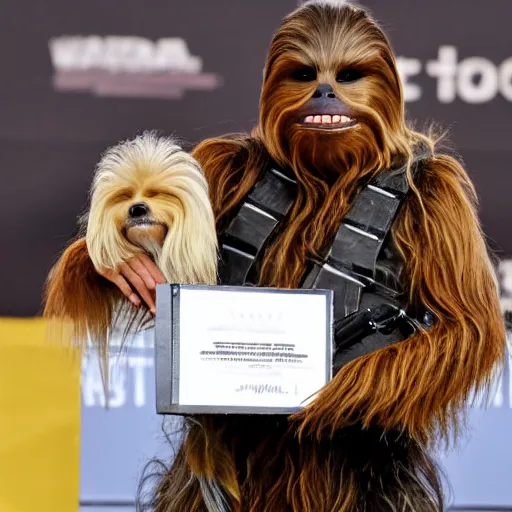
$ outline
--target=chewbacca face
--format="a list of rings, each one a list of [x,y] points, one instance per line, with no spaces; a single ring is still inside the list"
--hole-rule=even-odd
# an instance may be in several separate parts
[[[170,282],[209,283],[215,281],[217,260],[215,224],[209,201],[207,184],[199,165],[190,155],[180,149],[172,140],[146,134],[131,141],[123,143],[110,149],[99,163],[94,181],[86,236],[88,249],[96,268],[114,268],[139,252],[144,252],[152,257]]]
[[[385,35],[363,10],[347,5],[340,7],[324,4],[309,4],[298,9],[284,20],[272,41],[265,70],[260,112],[260,126],[263,137],[273,157],[282,164],[297,167],[297,160],[306,160],[308,166],[319,167],[358,164],[362,165],[375,158],[382,164],[396,148],[396,143],[404,128],[404,113],[401,86],[393,55]]]

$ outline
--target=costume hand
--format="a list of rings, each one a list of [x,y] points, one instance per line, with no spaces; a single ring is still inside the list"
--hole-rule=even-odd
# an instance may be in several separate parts
[[[141,299],[146,303],[152,314],[155,314],[156,309],[155,302],[155,292],[157,284],[164,284],[166,281],[164,276],[154,262],[146,254],[140,254],[120,265],[117,272],[110,269],[103,270],[99,273],[105,278],[115,284],[126,297],[129,300],[138,308],[141,304]],[[134,288],[137,293],[134,293]]]

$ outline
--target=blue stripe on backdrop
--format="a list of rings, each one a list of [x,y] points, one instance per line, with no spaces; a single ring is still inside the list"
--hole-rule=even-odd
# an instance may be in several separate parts
[[[133,503],[139,478],[146,463],[156,455],[166,460],[171,453],[162,431],[162,417],[155,414],[154,366],[153,361],[153,331],[148,331],[135,337],[132,349],[113,359],[112,374],[111,410],[107,411],[102,408],[103,401],[102,386],[96,359],[85,359],[83,367],[82,398],[81,498],[83,506],[98,504],[105,507],[117,504],[121,507]],[[455,510],[493,510],[505,510],[512,505],[512,488],[510,484],[510,462],[512,458],[512,444],[507,441],[512,430],[512,384],[508,365],[505,372],[496,379],[488,409],[476,408],[471,411],[468,430],[451,453],[440,454],[440,461],[446,472],[452,488],[450,505],[456,506]],[[176,431],[177,426],[167,417],[166,432]],[[179,440],[175,434],[172,439]]]

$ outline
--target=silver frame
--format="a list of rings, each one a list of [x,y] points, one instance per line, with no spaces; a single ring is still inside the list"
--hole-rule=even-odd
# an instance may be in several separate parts
[[[156,408],[158,414],[184,415],[203,414],[241,414],[286,415],[298,412],[301,408],[235,406],[216,406],[208,405],[200,406],[196,405],[192,406],[179,404],[179,393],[180,377],[179,372],[180,336],[180,324],[179,311],[180,293],[182,289],[210,290],[218,292],[227,291],[241,291],[247,293],[261,292],[272,293],[305,294],[323,295],[326,299],[326,318],[327,322],[326,337],[326,383],[332,379],[333,336],[333,290],[303,289],[284,289],[235,286],[195,285],[165,284],[156,287],[155,350]]]

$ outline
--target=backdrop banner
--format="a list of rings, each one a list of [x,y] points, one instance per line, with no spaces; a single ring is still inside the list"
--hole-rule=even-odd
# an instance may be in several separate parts
[[[3,0],[0,21],[0,59],[3,79],[0,83],[0,153],[2,157],[2,186],[0,192],[0,245],[3,249],[0,288],[9,292],[0,296],[0,316],[34,316],[40,309],[42,284],[54,260],[76,231],[76,218],[85,210],[94,167],[107,147],[149,128],[176,135],[188,143],[231,132],[247,132],[257,123],[259,98],[265,57],[273,33],[283,16],[300,5],[300,0],[251,1],[197,0],[190,2],[151,0],[150,4],[134,0],[102,2],[97,0],[76,4],[61,0],[27,3],[14,0]],[[394,47],[404,87],[408,118],[421,128],[434,121],[449,131],[451,141],[464,159],[481,201],[481,219],[490,243],[502,259],[512,256],[512,238],[509,234],[510,193],[512,186],[510,134],[512,129],[512,33],[509,29],[512,7],[510,0],[490,0],[483,9],[481,3],[462,0],[409,0],[405,8],[404,0],[362,1],[384,27]]]

